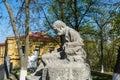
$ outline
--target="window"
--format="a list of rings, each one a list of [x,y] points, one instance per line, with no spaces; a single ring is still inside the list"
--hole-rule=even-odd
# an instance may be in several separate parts
[[[25,53],[25,46],[22,46],[22,52]]]
[[[54,51],[54,47],[50,47],[49,49],[50,53],[53,51]]]

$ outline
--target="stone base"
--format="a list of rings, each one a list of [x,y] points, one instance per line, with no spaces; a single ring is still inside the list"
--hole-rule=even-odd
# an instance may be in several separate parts
[[[64,63],[64,67],[61,63],[61,65],[47,66],[45,67],[41,70],[35,73],[40,76],[35,76],[35,74],[27,77],[27,80],[93,80],[91,78],[89,65],[85,64],[87,63],[83,63],[71,62],[73,63],[65,64]],[[39,75],[40,74],[42,75]]]
[[[79,55],[72,56],[67,58],[68,59],[59,59],[59,56],[55,57],[52,57],[49,53],[48,55],[44,56],[46,55],[43,56],[42,61],[42,62],[37,69],[35,73],[33,73],[33,75],[27,77],[27,80],[92,80],[89,66]]]
[[[27,75],[26,80],[40,80],[41,76],[34,76],[30,75],[32,76],[28,76]]]
[[[80,64],[70,64],[68,65],[65,67],[66,66],[62,67],[61,66],[57,67],[50,67],[44,68],[42,74],[43,72],[42,76],[42,80],[91,80],[90,72],[89,68],[90,67],[83,64],[79,65]]]

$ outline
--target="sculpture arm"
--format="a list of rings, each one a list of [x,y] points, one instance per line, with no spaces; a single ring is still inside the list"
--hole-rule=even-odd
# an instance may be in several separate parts
[[[73,48],[79,46],[83,46],[85,44],[81,44],[82,42],[75,41],[77,42],[66,42],[63,46],[70,48]],[[80,43],[80,44],[79,44],[79,43]]]
[[[65,42],[64,46],[72,47],[83,46],[84,45],[83,40],[80,36],[80,34],[76,31],[72,29],[69,29],[66,37],[68,41],[66,42]],[[69,38],[68,39],[68,37],[69,37]]]

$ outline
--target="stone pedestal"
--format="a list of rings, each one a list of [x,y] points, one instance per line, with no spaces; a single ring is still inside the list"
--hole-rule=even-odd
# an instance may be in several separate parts
[[[36,73],[34,74],[35,76],[37,72],[38,73],[40,77],[41,76],[39,80],[91,80],[90,70],[89,66],[86,62],[86,53],[83,48],[84,44],[82,38],[81,38],[79,33],[75,30],[69,27],[63,22],[59,20],[58,20],[53,23],[53,28],[56,32],[61,38],[62,39],[60,49],[59,48],[57,52],[55,52],[49,53],[42,56],[42,63],[41,68],[39,65],[39,68],[38,68]],[[33,80],[32,78],[31,80]]]
[[[26,80],[40,80],[41,78],[41,76],[36,76],[30,75],[32,76],[28,76],[27,75]]]
[[[38,76],[32,76],[34,77],[30,76],[32,77],[27,77],[27,80],[91,80],[90,69],[88,64],[86,63],[71,62],[69,63],[65,61],[62,60],[61,62],[61,60],[57,62],[59,63],[55,65],[56,64],[47,65],[46,67],[41,70],[41,74],[42,73],[40,77],[40,74],[38,78]],[[64,61],[64,65],[63,63]]]
[[[57,65],[50,67],[52,66],[48,66],[48,67],[43,69],[42,74],[43,72],[42,76],[42,80],[91,80],[90,71],[89,66],[87,64],[83,64],[79,63],[81,64],[77,63],[70,63],[68,64],[64,64],[64,67],[62,64],[58,66],[59,65],[55,66]]]

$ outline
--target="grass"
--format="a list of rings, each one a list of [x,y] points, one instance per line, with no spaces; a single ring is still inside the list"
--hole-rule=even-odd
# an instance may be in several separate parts
[[[92,71],[92,76],[93,80],[112,80],[112,72],[107,72],[103,73]]]
[[[112,80],[112,74],[114,73],[110,72],[101,73],[99,72],[93,71],[91,72],[92,76],[92,79],[95,80]],[[17,74],[19,78],[19,70],[21,69],[13,69],[12,72],[16,72],[16,76]],[[33,72],[30,70],[32,69],[28,70],[28,75],[29,75]]]

